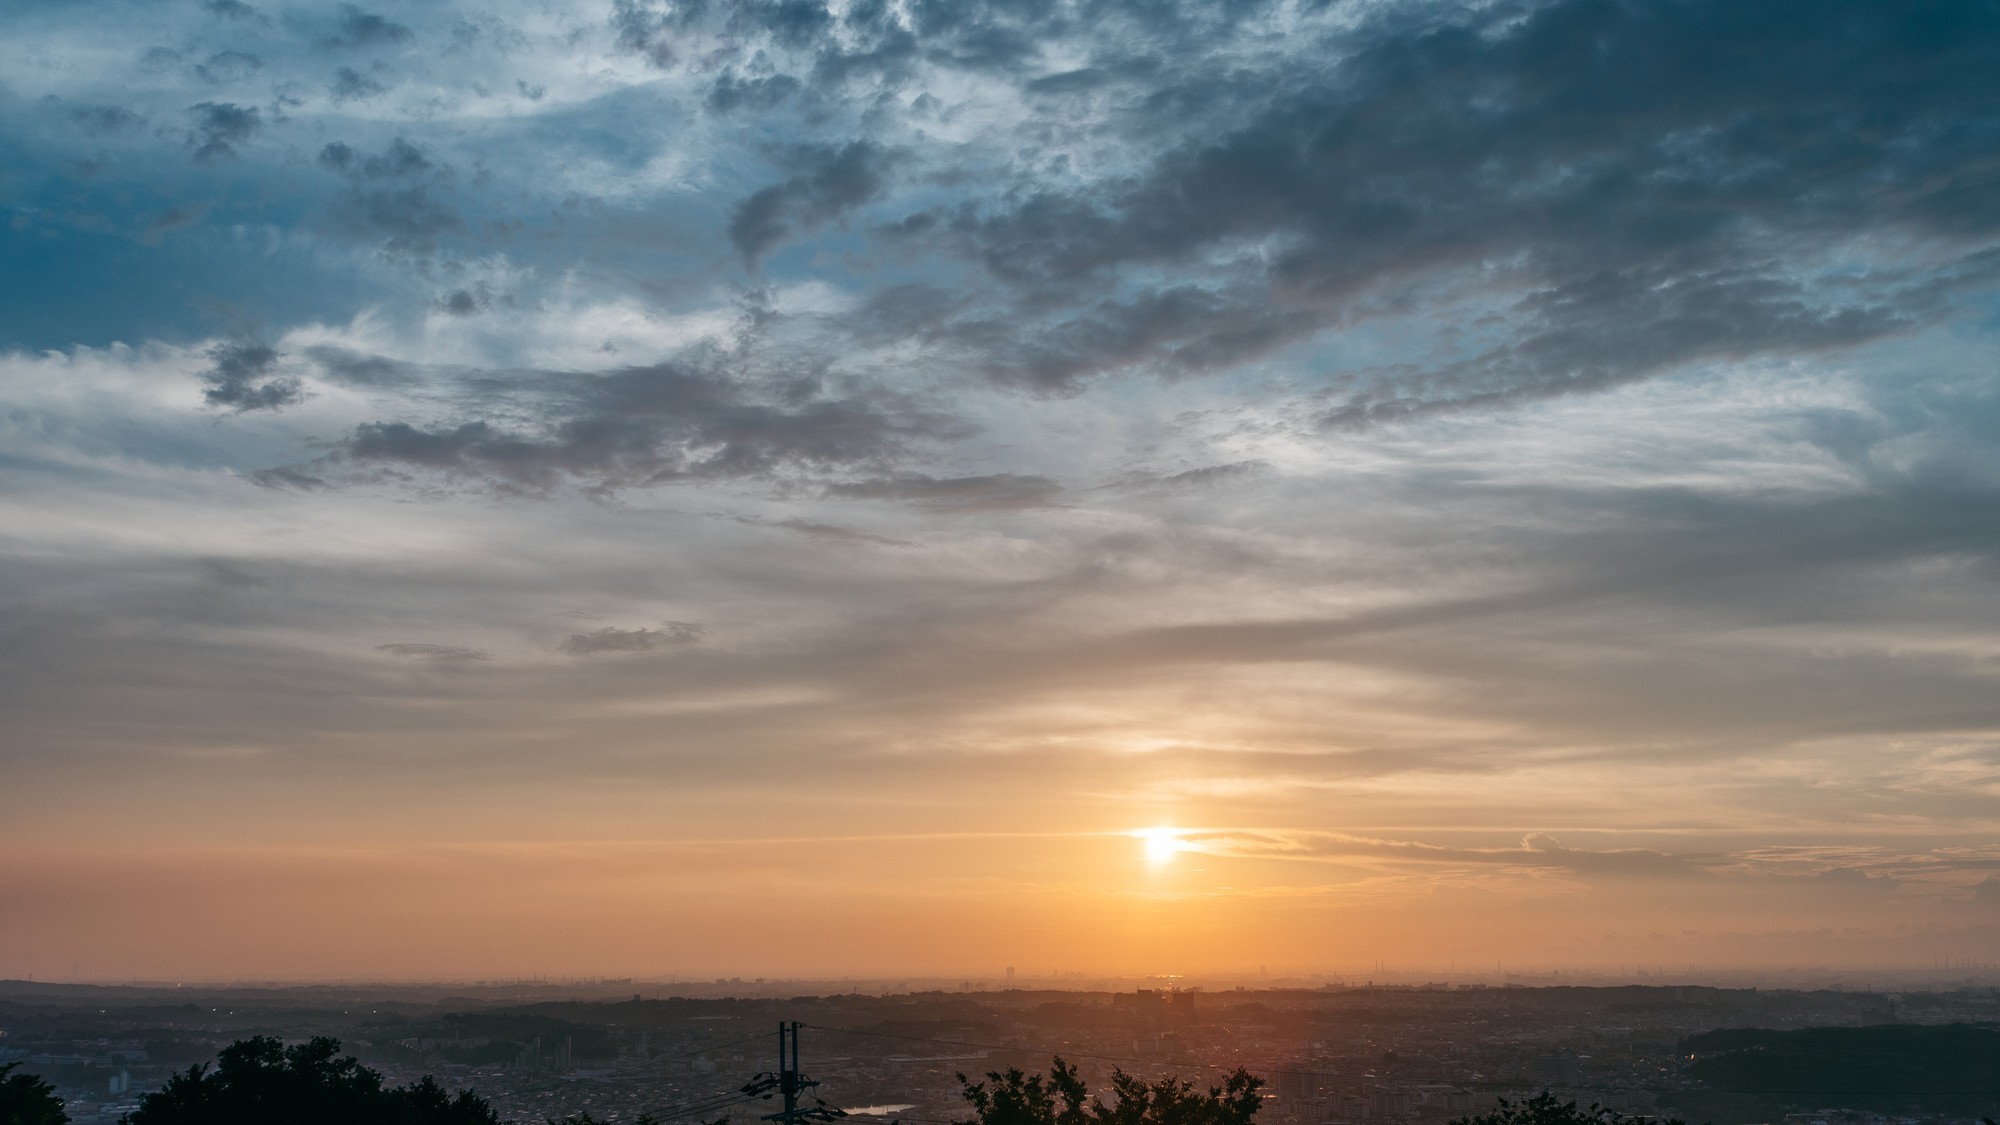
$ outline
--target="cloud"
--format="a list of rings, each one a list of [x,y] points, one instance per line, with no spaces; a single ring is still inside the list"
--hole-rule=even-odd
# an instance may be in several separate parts
[[[907,474],[895,477],[836,484],[827,489],[830,495],[856,499],[901,501],[937,509],[974,512],[1047,507],[1063,492],[1060,483],[1039,475],[999,474],[941,479],[922,474]]]
[[[398,44],[409,41],[412,37],[411,30],[380,15],[367,12],[352,4],[343,4],[336,33],[322,40],[329,49],[350,49]]]
[[[1913,327],[1920,310],[1889,298],[1862,304],[1819,306],[1802,285],[1775,278],[1738,273],[1684,275],[1665,270],[1633,276],[1596,275],[1526,298],[1516,307],[1525,313],[1519,335],[1504,346],[1412,379],[1395,373],[1364,383],[1321,420],[1330,429],[1364,426],[1442,411],[1494,405],[1522,397],[1594,391],[1704,359],[1743,358],[1776,351],[1799,355],[1853,346]]]
[[[683,622],[667,622],[659,631],[647,628],[627,629],[608,627],[584,633],[572,634],[558,646],[559,651],[574,656],[641,653],[698,642],[707,635],[707,630],[699,625]]]
[[[741,79],[731,72],[726,72],[716,80],[704,102],[709,109],[718,113],[729,113],[740,109],[761,112],[775,108],[794,96],[802,88],[799,79],[783,74]]]
[[[883,546],[907,547],[913,545],[910,541],[875,534],[844,526],[797,518],[773,520],[763,520],[740,516],[734,518],[741,522],[757,526],[766,526],[794,532],[815,539],[831,543],[864,544]]]
[[[1195,832],[1180,837],[1192,849],[1223,855],[1348,860],[1360,858],[1388,859],[1430,865],[1504,866],[1525,869],[1550,869],[1610,877],[1687,879],[1704,875],[1717,857],[1691,857],[1638,848],[1592,850],[1566,847],[1546,833],[1531,833],[1515,848],[1475,848],[1324,833]]]
[[[205,62],[195,67],[195,73],[205,81],[217,84],[240,82],[253,76],[264,68],[263,60],[255,55],[233,49],[214,53]]]
[[[329,142],[321,148],[315,160],[320,168],[344,177],[348,186],[332,203],[336,219],[350,231],[384,239],[385,249],[415,255],[430,255],[445,236],[466,233],[466,223],[451,204],[440,198],[454,181],[451,169],[438,163],[422,148],[398,136],[379,152],[369,155],[343,142]]]
[[[1256,459],[1222,464],[1203,466],[1161,476],[1151,477],[1135,482],[1163,489],[1196,489],[1220,485],[1257,476],[1270,471],[1272,466]]]
[[[70,119],[88,134],[95,136],[111,135],[144,123],[145,117],[125,107],[114,105],[75,106],[69,112]]]
[[[701,9],[692,5],[685,6],[670,4],[656,5],[647,0],[614,0],[610,22],[615,35],[615,44],[620,50],[641,55],[656,67],[666,68],[679,58],[672,45],[672,33],[684,29],[696,19]]]
[[[203,102],[191,107],[189,113],[194,120],[195,133],[189,143],[195,147],[195,160],[209,161],[236,156],[238,147],[262,127],[262,118],[258,109],[229,103]]]
[[[304,354],[319,367],[321,377],[334,382],[355,386],[387,386],[406,385],[422,381],[426,374],[421,366],[376,355],[370,355],[332,344],[316,344],[303,349]]]
[[[1991,5],[1585,0],[1469,4],[630,2],[467,18],[405,3],[262,15],[219,1],[123,22],[64,5],[0,8],[1,34],[49,45],[48,65],[15,69],[7,100],[9,302],[0,305],[0,445],[9,481],[0,566],[8,783],[87,842],[123,799],[78,779],[117,771],[155,806],[251,836],[264,787],[400,777],[386,805],[457,781],[476,824],[532,788],[552,827],[615,788],[707,815],[775,775],[880,815],[957,821],[1002,807],[1067,831],[1117,808],[1262,827],[1231,872],[1280,872],[1317,905],[1367,897],[1340,879],[1632,890],[1637,913],[1711,894],[1836,927],[1893,897],[1924,920],[1970,914],[1994,780],[1993,636],[2000,635],[2000,398],[1993,375],[1999,36]],[[197,785],[171,766],[221,747],[258,747],[260,770]],[[546,660],[472,660],[430,636],[540,638]],[[697,618],[730,644],[692,644],[660,618]]]
[[[255,471],[247,476],[250,480],[261,487],[295,491],[310,491],[331,488],[326,480],[293,467],[273,467]]]
[[[1020,311],[1074,308],[1078,297],[1157,270],[1210,276],[1239,293],[1213,315],[1148,317],[1141,304],[1110,304],[1091,316],[1037,317],[994,358],[1003,376],[1058,385],[1140,362],[1167,369],[1216,370],[1354,320],[1505,285],[1524,295],[1494,308],[1493,344],[1481,354],[1358,388],[1327,417],[1334,424],[1380,421],[1450,404],[1474,405],[1602,387],[1704,359],[1853,346],[1941,314],[1943,306],[1893,277],[1858,276],[1823,256],[1829,242],[1862,234],[1989,240],[2000,234],[2000,211],[1974,202],[1973,185],[1984,181],[1996,97],[1981,76],[2000,59],[2000,32],[1987,8],[1933,15],[1955,29],[1947,45],[1930,23],[1865,4],[1788,4],[1748,13],[1724,4],[1637,5],[1561,0],[1524,12],[1494,8],[1422,18],[1396,7],[1357,34],[1339,64],[1215,91],[1214,115],[1235,121],[1164,150],[1141,173],[1065,189],[1042,187],[997,207],[970,204],[937,213],[935,226],[1021,295]],[[1053,353],[1038,343],[1046,329],[1069,341]],[[1142,113],[1133,128],[1172,128]]]
[[[491,659],[490,653],[479,649],[430,643],[390,643],[375,646],[375,651],[400,659],[446,665],[485,662]]]
[[[513,380],[514,396],[540,421],[526,426],[479,419],[435,426],[389,421],[361,423],[320,465],[422,471],[541,492],[571,480],[596,489],[616,489],[687,481],[803,477],[891,467],[918,447],[962,435],[964,426],[947,417],[898,402],[829,396],[789,379],[772,385],[730,376],[728,355],[700,345],[672,362],[588,374],[534,373]],[[349,356],[319,353],[349,375],[385,371]]]
[[[797,171],[789,180],[759,190],[735,205],[728,227],[729,237],[747,262],[754,263],[791,234],[810,230],[840,219],[882,195],[887,185],[887,174],[894,161],[893,155],[872,141],[858,140],[836,148],[831,146],[809,146],[787,155],[783,162]]]
[[[200,376],[207,385],[203,397],[207,405],[228,408],[240,413],[258,410],[276,410],[299,403],[306,397],[301,381],[297,376],[276,371],[281,356],[274,348],[254,339],[241,339],[214,345],[207,354],[213,365]]]
[[[330,93],[336,102],[342,102],[372,97],[387,91],[388,86],[371,74],[365,75],[351,67],[338,68]]]

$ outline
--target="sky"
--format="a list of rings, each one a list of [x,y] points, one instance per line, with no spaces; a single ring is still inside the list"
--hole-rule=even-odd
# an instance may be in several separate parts
[[[633,0],[467,4],[24,0],[0,15],[0,974],[109,979],[1119,973],[1933,968],[2000,948],[2000,6],[1988,0],[1329,0]]]

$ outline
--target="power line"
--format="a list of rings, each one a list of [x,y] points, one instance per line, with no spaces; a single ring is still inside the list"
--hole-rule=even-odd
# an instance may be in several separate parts
[[[820,1125],[846,1116],[845,1112],[816,1097],[812,1097],[813,1105],[801,1107],[799,1097],[820,1084],[800,1071],[798,1033],[803,1024],[793,1021],[779,1025],[779,1071],[759,1073],[732,1095],[667,1107],[652,1114],[654,1121],[663,1122],[710,1114],[733,1105],[769,1099],[775,1095],[782,1097],[784,1107],[780,1112],[764,1115],[761,1119],[783,1125]],[[762,1034],[737,1042],[748,1042],[764,1039]]]

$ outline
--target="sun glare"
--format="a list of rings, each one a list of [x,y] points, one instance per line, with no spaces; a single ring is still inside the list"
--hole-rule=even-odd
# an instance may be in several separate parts
[[[1137,831],[1133,834],[1143,841],[1144,853],[1148,863],[1157,866],[1171,861],[1184,848],[1175,828],[1155,827]]]

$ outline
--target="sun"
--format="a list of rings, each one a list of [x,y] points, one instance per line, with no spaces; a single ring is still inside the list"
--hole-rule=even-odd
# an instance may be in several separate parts
[[[1135,831],[1133,835],[1143,841],[1144,853],[1149,864],[1157,866],[1170,862],[1184,847],[1177,830],[1169,827],[1153,827]]]

